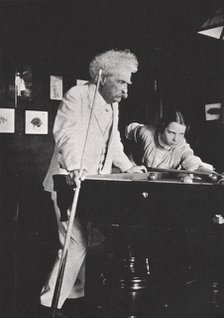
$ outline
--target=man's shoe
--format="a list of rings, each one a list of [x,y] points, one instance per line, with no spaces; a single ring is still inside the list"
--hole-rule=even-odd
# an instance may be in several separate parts
[[[52,308],[41,305],[40,304],[39,314],[39,318],[52,318],[53,316]],[[67,316],[61,311],[63,310],[57,309],[56,308],[56,312],[54,318],[67,318]]]

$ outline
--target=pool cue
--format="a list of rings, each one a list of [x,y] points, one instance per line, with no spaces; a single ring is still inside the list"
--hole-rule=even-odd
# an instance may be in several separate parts
[[[83,169],[84,156],[86,151],[86,146],[88,138],[90,127],[90,125],[93,114],[97,91],[98,91],[101,78],[102,74],[102,70],[99,70],[96,88],[94,94],[93,100],[92,102],[90,115],[87,128],[84,144],[81,160],[80,164],[79,175],[80,181],[78,185],[74,190],[74,195],[69,218],[65,241],[63,248],[59,265],[57,277],[54,292],[51,306],[52,312],[52,318],[55,318],[58,303],[60,295],[62,283],[63,283],[64,271],[65,269],[68,252],[68,248],[70,240],[72,228],[76,212],[79,195],[80,190],[81,186],[81,181],[82,177]]]
[[[147,167],[148,172],[154,172],[169,173],[173,173],[180,174],[178,173],[188,174],[199,175],[206,176],[215,175],[221,177],[223,175],[216,172],[211,170],[212,171],[205,172],[201,172],[186,170],[171,169],[155,168],[151,167]]]

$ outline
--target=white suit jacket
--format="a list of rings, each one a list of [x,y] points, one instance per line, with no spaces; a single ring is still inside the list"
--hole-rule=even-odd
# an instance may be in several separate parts
[[[55,142],[55,148],[47,174],[43,183],[45,190],[49,191],[53,191],[53,181],[52,176],[56,174],[68,174],[68,171],[79,169],[84,146],[87,128],[88,124],[96,85],[88,83],[82,86],[74,86],[66,93],[59,107],[55,121],[53,131]],[[99,164],[105,142],[104,134],[105,132],[104,118],[102,108],[102,99],[106,104],[101,95],[97,92],[87,141],[84,155],[83,168],[87,170],[87,174],[98,174]],[[112,103],[112,128],[109,136],[108,145],[103,167],[99,173],[106,174],[111,172],[112,164],[120,169],[121,173],[127,170],[133,165],[125,154],[123,148],[120,138],[120,134],[118,130],[118,103]]]

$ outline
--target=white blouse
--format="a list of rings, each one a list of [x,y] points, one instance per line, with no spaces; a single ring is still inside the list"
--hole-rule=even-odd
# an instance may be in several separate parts
[[[169,147],[168,145],[164,144],[159,133],[158,135],[154,126],[148,125],[144,125],[137,123],[130,123],[126,128],[125,134],[126,138],[135,142],[139,144],[141,153],[142,163],[148,167],[160,168],[167,169],[179,169],[194,170],[198,168],[199,166],[203,166],[208,169],[214,169],[210,164],[205,163],[197,156],[195,156],[193,151],[189,145],[183,137],[182,141],[174,147]]]

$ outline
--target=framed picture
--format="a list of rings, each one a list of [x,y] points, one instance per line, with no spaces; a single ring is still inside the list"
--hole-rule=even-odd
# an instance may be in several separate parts
[[[84,85],[89,82],[86,80],[77,79],[76,81],[76,85],[81,86],[79,85]]]
[[[16,108],[20,101],[31,101],[33,98],[32,76],[32,71],[31,66],[27,65],[21,65],[23,64],[19,65],[11,65],[7,67],[7,77],[6,81],[7,91],[7,101],[12,102]]]
[[[50,75],[50,99],[53,100],[62,100],[63,96],[63,78],[60,76],[56,76]]]
[[[10,108],[0,108],[0,133],[14,133],[15,131],[15,110]]]
[[[36,111],[26,110],[25,113],[25,133],[28,134],[48,134],[48,112],[44,111]]]
[[[220,120],[221,119],[221,115],[222,109],[221,103],[212,103],[210,104],[205,104],[205,117],[206,121]]]

